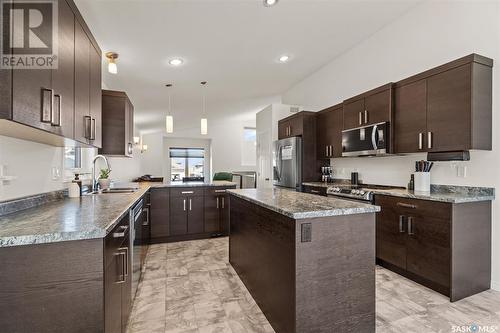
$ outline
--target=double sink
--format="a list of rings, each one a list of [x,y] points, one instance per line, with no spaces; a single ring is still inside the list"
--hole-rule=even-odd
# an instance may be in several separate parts
[[[133,193],[139,190],[135,187],[116,187],[112,188],[89,192],[84,195],[86,195],[108,194],[115,193]]]

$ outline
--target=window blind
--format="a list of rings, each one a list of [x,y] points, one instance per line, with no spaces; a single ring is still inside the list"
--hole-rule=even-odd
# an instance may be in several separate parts
[[[204,158],[204,149],[200,148],[170,148],[169,153],[170,157],[173,158]]]

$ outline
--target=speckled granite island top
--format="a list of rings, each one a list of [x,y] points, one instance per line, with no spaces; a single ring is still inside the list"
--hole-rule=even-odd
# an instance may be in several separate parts
[[[120,193],[88,195],[77,198],[66,198],[6,215],[0,217],[0,247],[48,243],[66,241],[101,238],[105,237],[136,202],[151,188],[191,187],[196,186],[208,187],[215,186],[232,186],[236,183],[220,181],[205,183],[140,183],[138,191],[131,193]]]
[[[458,186],[452,185],[442,185],[434,184],[430,186],[432,191],[428,194],[416,193],[413,191],[409,191],[406,189],[374,189],[372,190],[375,195],[383,195],[417,199],[453,203],[457,204],[460,203],[487,201],[495,200],[495,189],[487,187]],[[327,188],[337,186],[350,186],[345,184],[341,184],[318,182],[307,182],[302,185],[308,186],[325,187]],[[370,186],[361,184],[361,187],[371,188]]]
[[[227,190],[230,194],[294,219],[299,219],[348,215],[367,213],[374,213],[380,211],[380,207],[373,205],[350,201],[329,197],[324,197],[306,193],[297,192],[290,189],[273,188],[271,189],[249,189]]]

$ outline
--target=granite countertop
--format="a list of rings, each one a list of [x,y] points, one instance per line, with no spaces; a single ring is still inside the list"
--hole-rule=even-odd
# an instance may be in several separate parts
[[[131,206],[141,198],[151,186],[147,184],[141,184],[136,192],[130,193],[120,193],[88,195],[77,198],[67,198],[20,211],[0,217],[0,247],[46,243],[75,240],[102,238],[115,226],[122,217],[126,215]]]
[[[268,189],[249,189],[227,190],[230,194],[294,219],[302,219],[320,217],[324,217],[359,214],[366,213],[374,213],[380,211],[380,207],[373,205],[329,197],[325,197],[296,191],[291,189],[273,188]]]
[[[0,216],[0,247],[47,243],[65,241],[101,238],[105,237],[136,202],[151,188],[192,187],[235,186],[234,182],[220,181],[196,182],[185,183],[179,182],[157,183],[137,183],[132,186],[138,187],[137,192],[88,195],[77,198],[64,198],[30,208]]]
[[[431,187],[431,191],[429,194],[421,193],[417,193],[400,188],[392,189],[374,189],[373,192],[376,195],[383,195],[426,200],[453,203],[462,203],[484,201],[490,201],[495,199],[495,188],[481,187],[461,186],[432,184]],[[302,185],[310,186],[323,187],[327,188],[337,186],[351,186],[348,184],[342,184],[318,182],[307,182]],[[367,189],[371,187],[366,184]]]

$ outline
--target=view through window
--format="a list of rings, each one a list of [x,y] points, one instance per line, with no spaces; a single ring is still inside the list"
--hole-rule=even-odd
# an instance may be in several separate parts
[[[170,148],[169,154],[171,161],[171,181],[180,181],[184,178],[203,177],[204,175],[204,148]]]

